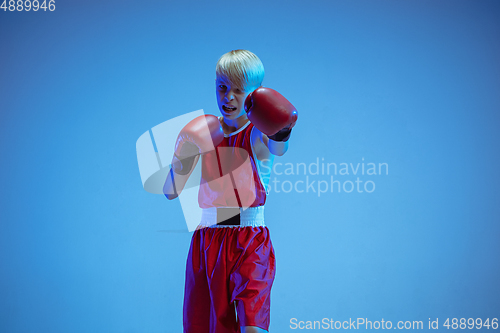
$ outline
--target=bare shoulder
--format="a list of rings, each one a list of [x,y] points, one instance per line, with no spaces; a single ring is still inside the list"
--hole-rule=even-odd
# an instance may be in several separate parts
[[[257,158],[258,159],[262,161],[265,160],[269,159],[271,156],[271,152],[269,151],[268,144],[269,138],[254,126],[251,133],[251,143],[255,154]]]

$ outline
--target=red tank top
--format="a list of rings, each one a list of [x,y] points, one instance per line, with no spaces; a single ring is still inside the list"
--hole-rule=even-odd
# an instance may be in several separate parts
[[[230,134],[226,134],[222,142],[218,145],[214,151],[202,155],[202,174],[198,198],[200,208],[221,207],[251,207],[264,206],[266,199],[266,192],[257,168],[256,163],[251,144],[251,133],[254,126],[250,121],[237,131]]]

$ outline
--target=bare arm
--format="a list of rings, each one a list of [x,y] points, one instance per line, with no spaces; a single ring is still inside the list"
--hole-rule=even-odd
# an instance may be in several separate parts
[[[268,136],[264,134],[254,126],[253,133],[254,137],[253,139],[255,152],[259,160],[265,160],[270,158],[270,154],[277,156],[283,156],[288,149],[288,141],[284,142],[280,142],[271,140]]]
[[[197,155],[194,160],[191,170],[185,175],[181,175],[174,172],[172,168],[170,170],[163,188],[163,192],[167,198],[167,199],[172,200],[178,197],[183,189],[186,183],[194,169],[199,159],[200,155]]]

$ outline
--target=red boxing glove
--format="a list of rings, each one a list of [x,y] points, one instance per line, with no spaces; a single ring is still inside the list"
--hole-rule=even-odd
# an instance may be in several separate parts
[[[245,103],[245,110],[250,121],[263,133],[271,137],[283,130],[288,131],[288,136],[277,135],[282,139],[277,141],[285,141],[289,138],[289,133],[297,121],[298,113],[294,106],[284,97],[276,91],[270,88],[260,87],[247,96]]]
[[[223,130],[217,117],[213,115],[202,115],[189,122],[180,132],[177,138],[174,155],[172,162],[172,168],[177,174],[184,175],[188,174],[190,172],[195,156],[211,151],[222,142],[224,135]]]

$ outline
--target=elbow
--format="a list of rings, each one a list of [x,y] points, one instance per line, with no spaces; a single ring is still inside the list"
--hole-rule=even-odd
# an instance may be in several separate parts
[[[178,196],[179,195],[175,194],[164,193],[165,197],[169,200],[172,200],[177,198]]]
[[[279,147],[282,149],[275,149],[275,152],[271,152],[275,155],[278,156],[282,156],[287,152],[288,148],[288,144],[283,145],[285,146]]]
[[[174,191],[168,191],[164,186],[163,193],[168,200],[172,200],[177,198],[179,194]]]

